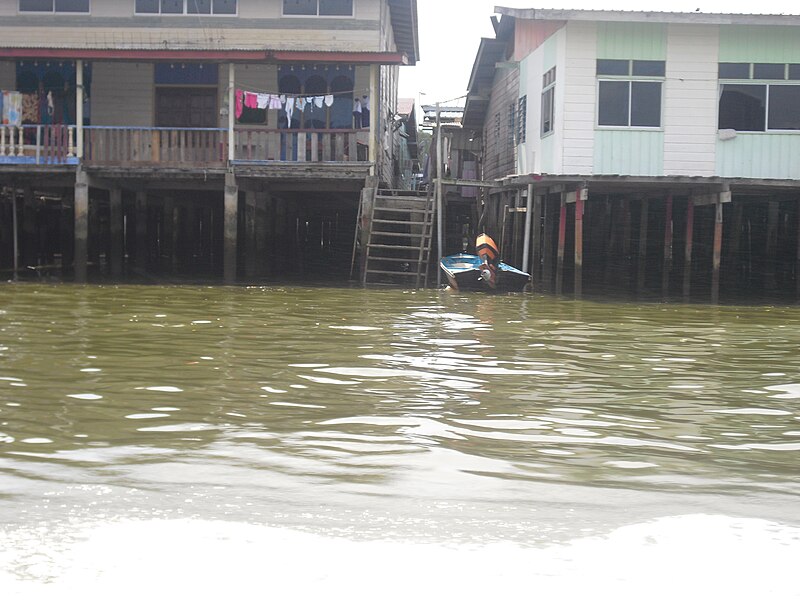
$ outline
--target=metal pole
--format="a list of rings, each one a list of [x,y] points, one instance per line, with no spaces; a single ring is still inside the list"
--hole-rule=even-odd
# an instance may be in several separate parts
[[[532,225],[533,197],[533,184],[528,184],[527,195],[525,229],[523,249],[523,257],[522,270],[528,273],[530,246],[530,240]]]
[[[443,236],[444,204],[442,194],[443,156],[443,143],[441,127],[440,108],[440,102],[436,102],[436,126],[437,136],[436,169],[436,187],[437,209],[437,243],[438,249],[437,278],[437,286],[441,286],[441,268],[439,267],[443,254]]]

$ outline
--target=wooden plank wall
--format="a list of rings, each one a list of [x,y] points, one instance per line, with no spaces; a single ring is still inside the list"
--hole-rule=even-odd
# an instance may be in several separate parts
[[[516,150],[513,137],[513,132],[510,126],[509,111],[513,105],[516,115],[519,91],[519,71],[515,69],[497,69],[493,86],[491,99],[487,112],[484,134],[485,146],[484,170],[483,179],[495,179],[515,172],[516,166]]]

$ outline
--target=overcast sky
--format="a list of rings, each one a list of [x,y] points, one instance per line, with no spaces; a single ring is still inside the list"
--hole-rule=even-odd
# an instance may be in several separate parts
[[[495,37],[490,20],[495,6],[526,8],[555,8],[598,9],[598,1],[574,0],[562,3],[552,1],[542,4],[516,0],[418,0],[420,47],[421,61],[414,67],[401,68],[400,96],[412,98],[424,104],[447,100],[464,95],[481,37]],[[751,13],[756,11],[763,14],[800,14],[800,2],[783,0],[763,0],[757,3],[741,0],[715,1],[695,0],[675,0],[658,4],[647,4],[647,10],[694,12],[698,7],[703,12],[726,13]],[[642,10],[644,2],[627,0],[605,0],[601,6],[607,10]]]

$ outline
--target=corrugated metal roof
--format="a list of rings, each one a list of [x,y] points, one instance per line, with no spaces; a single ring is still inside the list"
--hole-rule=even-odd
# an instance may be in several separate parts
[[[408,57],[409,65],[414,65],[419,59],[419,42],[417,12],[417,0],[388,0],[391,14],[391,19],[398,51],[405,53]]]
[[[611,21],[698,24],[733,25],[800,25],[800,15],[780,14],[713,13],[695,12],[638,11],[578,9],[544,9],[536,8],[524,9],[496,6],[495,13],[515,18],[534,20]]]

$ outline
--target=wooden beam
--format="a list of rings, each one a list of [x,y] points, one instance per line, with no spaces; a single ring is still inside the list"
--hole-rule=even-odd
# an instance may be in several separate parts
[[[224,211],[223,230],[224,240],[223,277],[225,284],[231,284],[235,283],[237,276],[237,256],[238,208],[238,188],[236,184],[236,179],[233,173],[226,174],[226,182],[224,196]]]
[[[662,272],[662,295],[665,300],[669,295],[669,290],[670,276],[672,268],[673,256],[673,198],[670,193],[665,202],[664,235],[664,246]]]
[[[723,204],[720,200],[715,206],[715,217],[712,264],[712,278],[711,301],[715,304],[719,302],[719,293],[720,273],[721,255],[723,232]]]
[[[585,202],[585,198],[588,198],[588,191],[585,187],[576,191],[575,196],[575,220],[574,231],[575,235],[574,250],[574,293],[576,298],[580,299],[582,295],[582,289],[583,249],[583,226]]]
[[[117,280],[121,279],[123,272],[123,268],[124,250],[123,246],[124,240],[124,233],[123,228],[124,220],[121,188],[116,188],[111,190],[110,195],[110,207],[109,230],[111,248],[110,259],[111,278]]]
[[[694,205],[692,199],[690,198],[687,205],[686,228],[686,234],[684,254],[684,268],[683,291],[683,296],[685,301],[689,301],[691,290],[691,278],[692,264],[693,242],[694,212]]]
[[[541,250],[542,240],[542,212],[545,196],[539,195],[535,195],[534,199],[532,221],[532,245],[530,271],[534,284],[541,282],[541,264],[542,254]]]
[[[557,256],[556,283],[556,294],[561,296],[563,289],[563,273],[565,249],[566,237],[567,205],[566,193],[560,194],[560,203]]]
[[[638,263],[637,274],[637,294],[642,294],[644,290],[647,264],[647,253],[649,210],[649,200],[645,198],[640,201],[640,212],[639,235],[638,254],[637,259]]]

